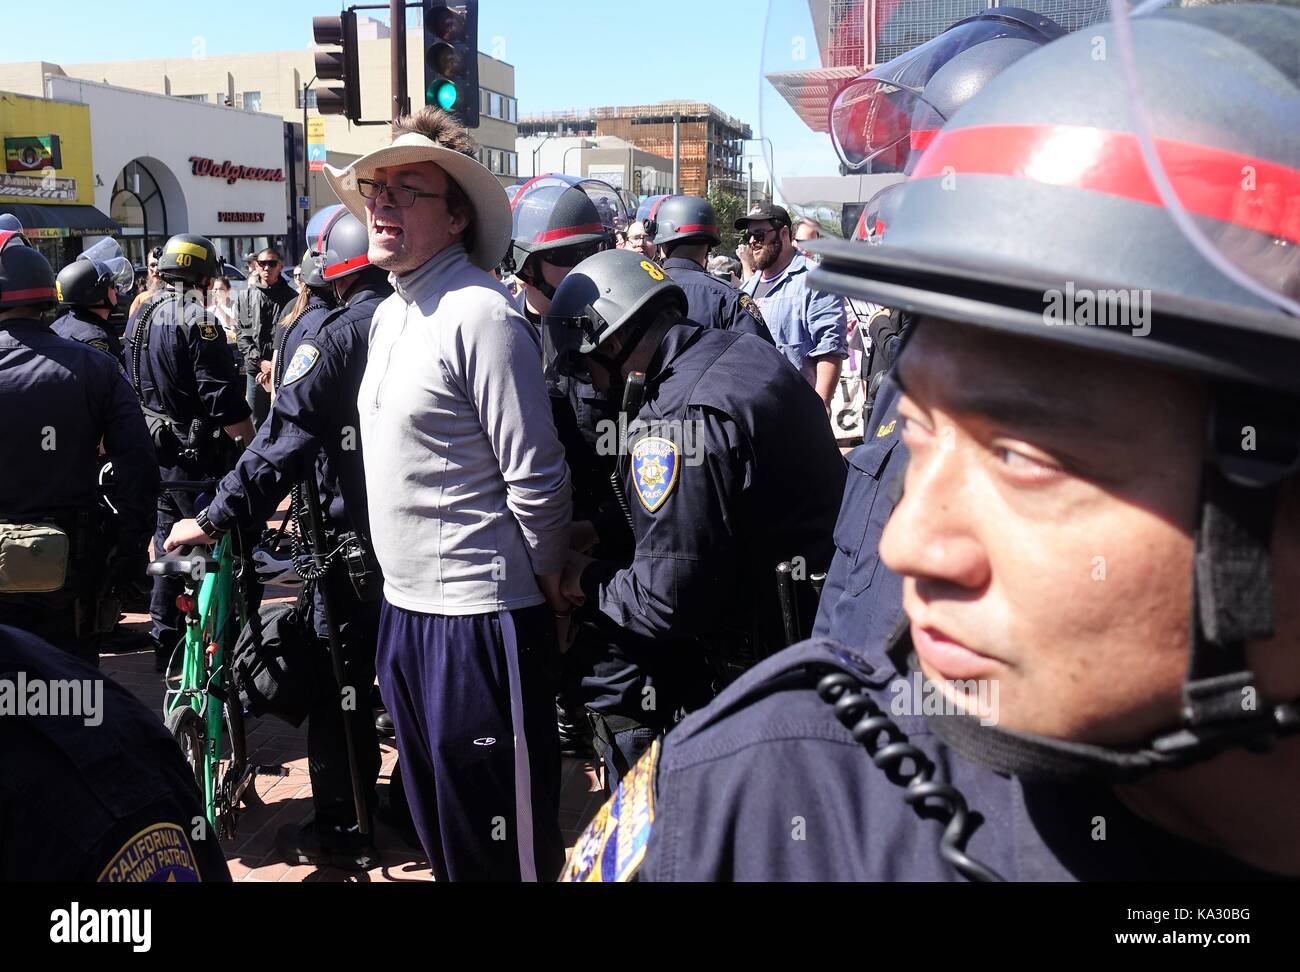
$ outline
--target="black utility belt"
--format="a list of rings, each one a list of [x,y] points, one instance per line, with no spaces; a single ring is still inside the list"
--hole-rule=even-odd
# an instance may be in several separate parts
[[[201,458],[213,441],[214,426],[206,420],[196,418],[187,424],[179,422],[166,413],[141,404],[148,432],[160,456],[173,455],[191,459]]]

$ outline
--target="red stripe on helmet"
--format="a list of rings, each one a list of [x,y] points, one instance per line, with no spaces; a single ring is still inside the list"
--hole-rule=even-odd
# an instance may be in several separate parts
[[[532,243],[546,243],[579,235],[604,233],[605,229],[602,223],[593,223],[559,228],[536,234]]]
[[[368,254],[363,254],[348,260],[329,265],[323,268],[322,277],[327,281],[357,269],[370,265]]]
[[[677,233],[695,233],[700,232],[715,235],[720,235],[716,224],[687,224],[677,228]]]
[[[549,173],[534,176],[520,186],[518,190],[515,194],[511,203],[511,209],[513,210],[518,202],[524,195],[528,188],[533,184],[539,180],[546,177]]]
[[[655,202],[648,214],[647,219],[652,220],[656,218],[657,212],[658,210],[666,199],[672,198],[672,196],[664,196],[664,197]]]
[[[927,148],[934,140],[939,133],[941,129],[922,129],[910,131],[910,146],[913,151],[921,151]]]
[[[911,180],[957,174],[997,175],[1103,193],[1163,208],[1162,201],[1145,165],[1136,134],[1081,126],[979,126],[941,131],[919,161]],[[1300,197],[1300,170],[1266,159],[1174,139],[1155,138],[1155,149],[1180,203],[1190,212],[1300,244],[1300,207],[1286,202]]]
[[[56,291],[52,288],[33,288],[20,290],[6,290],[0,291],[0,300],[7,302],[34,299],[56,299]]]

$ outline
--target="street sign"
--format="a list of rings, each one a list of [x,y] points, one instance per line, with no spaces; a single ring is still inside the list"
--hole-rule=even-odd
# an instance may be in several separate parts
[[[307,210],[310,208],[310,201],[308,196],[298,196],[298,209]]]
[[[325,140],[325,118],[308,118],[307,127],[307,146],[309,167],[310,171],[323,171],[327,158]]]

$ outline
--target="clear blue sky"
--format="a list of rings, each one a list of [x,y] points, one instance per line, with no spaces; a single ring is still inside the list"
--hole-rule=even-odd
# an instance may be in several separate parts
[[[650,4],[627,0],[481,0],[479,48],[514,65],[520,113],[609,104],[651,103],[673,97],[708,101],[773,139],[779,171],[785,172],[781,150],[809,134],[782,102],[774,110],[770,87],[763,106],[768,116],[760,120],[760,88],[766,0],[659,0]],[[337,13],[343,4],[321,0],[234,0],[223,3],[164,3],[148,0],[106,6],[103,0],[47,0],[43,2],[5,2],[6,37],[0,55],[4,61],[44,60],[55,63],[190,56],[197,37],[203,37],[208,55],[309,47],[311,16]],[[785,15],[806,16],[805,0],[773,0]],[[761,177],[761,162],[756,159],[755,178]],[[386,11],[372,14],[386,20]]]

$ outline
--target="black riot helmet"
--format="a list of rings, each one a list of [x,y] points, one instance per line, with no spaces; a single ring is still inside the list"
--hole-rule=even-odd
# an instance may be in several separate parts
[[[888,171],[908,171],[928,142],[956,110],[977,94],[990,78],[1026,54],[1065,34],[1064,29],[1047,17],[1016,7],[1001,5],[960,21],[934,38],[859,77],[837,95],[831,105],[828,127],[845,173],[863,172],[873,160],[879,160]]]
[[[97,261],[77,259],[62,269],[56,277],[57,299],[61,305],[74,306],[93,309],[110,307],[108,292],[115,289],[114,276],[107,266]]]
[[[54,306],[56,301],[55,275],[47,259],[27,241],[21,232],[21,225],[7,219],[0,227],[0,309],[23,307],[46,309]]]
[[[1300,699],[1266,700],[1247,662],[1246,646],[1272,638],[1282,593],[1275,586],[1271,550],[1281,486],[1300,475],[1300,221],[1293,203],[1300,188],[1300,61],[1300,11],[1283,6],[1244,4],[1181,9],[1129,18],[1126,34],[1110,23],[1067,36],[1009,66],[943,128],[915,164],[882,247],[832,241],[815,245],[824,260],[812,277],[814,287],[1056,348],[1064,356],[1076,351],[1156,366],[1197,380],[1207,399],[1190,611],[1189,664],[1177,721],[1121,747],[1067,742],[944,716],[934,726],[954,748],[1002,772],[1026,775],[1131,779],[1164,767],[1184,765],[1234,747],[1262,749],[1300,729]],[[1101,42],[1111,50],[1107,60],[1091,56]]]
[[[574,268],[556,289],[548,311],[541,320],[547,374],[584,378],[586,370],[581,359],[587,355],[602,364],[615,382],[621,380],[620,370],[646,328],[653,323],[656,311],[665,305],[674,307],[684,315],[689,307],[684,291],[654,263],[631,250],[611,249],[593,255]],[[617,333],[627,337],[618,354],[611,358],[598,350]]]
[[[168,239],[159,258],[158,272],[165,281],[198,284],[209,281],[220,274],[220,265],[214,245],[205,237],[194,234],[179,234]]]
[[[358,273],[370,266],[368,234],[365,225],[341,203],[321,210],[310,220],[306,231],[307,245],[316,258],[317,268],[311,279],[319,280],[320,284],[313,282],[308,286],[317,286]],[[309,278],[304,270],[304,281]]]
[[[659,246],[679,241],[703,241],[715,246],[721,243],[715,212],[708,200],[697,196],[683,195],[673,195],[662,200],[645,223],[647,233],[651,236],[654,245]]]
[[[544,175],[524,184],[515,195],[512,204],[512,245],[505,267],[519,275],[550,299],[556,291],[543,278],[537,262],[544,259],[558,266],[573,266],[595,253],[612,245],[615,213],[607,207],[598,207],[589,184],[604,185],[593,181],[558,175]],[[599,198],[608,198],[602,193],[593,193]]]

